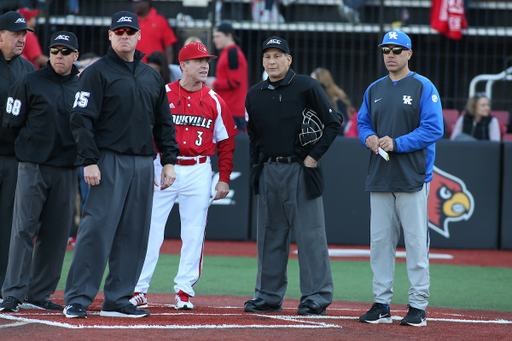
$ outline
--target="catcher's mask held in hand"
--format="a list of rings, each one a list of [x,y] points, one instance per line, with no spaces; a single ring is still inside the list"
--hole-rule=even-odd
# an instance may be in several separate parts
[[[322,137],[324,125],[323,124],[315,112],[311,109],[306,107],[302,113],[303,117],[303,121],[301,127],[301,131],[299,134],[299,140],[302,146],[309,146],[311,147]]]

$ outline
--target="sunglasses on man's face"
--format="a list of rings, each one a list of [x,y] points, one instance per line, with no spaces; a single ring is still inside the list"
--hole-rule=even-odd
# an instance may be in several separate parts
[[[122,36],[124,33],[125,32],[130,36],[132,36],[138,31],[130,28],[125,28],[127,29],[118,29],[114,30],[115,35]]]
[[[61,51],[62,55],[67,56],[71,54],[71,53],[75,51],[68,48],[61,48],[63,49],[55,48],[50,48],[50,53],[54,55],[58,55],[59,51],[60,53]]]
[[[383,49],[382,50],[383,54],[388,54],[392,51],[394,55],[399,55],[403,52],[401,51],[405,51],[408,49],[401,47],[394,47],[392,48],[385,46],[381,48]]]

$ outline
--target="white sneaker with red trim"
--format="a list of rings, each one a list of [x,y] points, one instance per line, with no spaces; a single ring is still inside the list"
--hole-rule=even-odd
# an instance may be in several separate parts
[[[136,307],[141,308],[146,308],[148,307],[147,294],[145,293],[139,292],[135,292],[133,296],[129,301],[130,303]]]
[[[190,302],[190,298],[191,296],[184,292],[180,290],[176,295],[175,297],[176,301],[175,309],[178,310],[192,310],[194,307],[192,303]]]

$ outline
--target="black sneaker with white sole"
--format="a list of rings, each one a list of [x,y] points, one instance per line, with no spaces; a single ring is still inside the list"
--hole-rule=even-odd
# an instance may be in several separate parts
[[[359,317],[359,322],[376,324],[385,323],[392,323],[389,305],[378,303],[374,303],[369,311],[363,315]]]
[[[12,296],[7,296],[3,301],[0,306],[0,312],[18,312],[19,310],[19,306],[20,302],[17,298]]]
[[[115,310],[103,310],[100,312],[100,316],[107,317],[121,317],[136,318],[147,317],[151,314],[148,310],[140,309],[136,307],[132,304],[131,303],[119,309]]]
[[[409,304],[409,310],[405,317],[401,320],[400,325],[417,326],[426,326],[427,324],[426,318],[426,314],[425,310],[423,310],[412,307]]]
[[[66,305],[63,311],[64,315],[68,318],[87,318],[87,313],[85,308],[82,304],[76,303],[71,303],[73,304]]]
[[[64,307],[63,306],[51,301],[52,300],[47,300],[40,302],[30,302],[26,300],[20,305],[21,308],[26,309],[39,309],[48,310],[63,311]]]

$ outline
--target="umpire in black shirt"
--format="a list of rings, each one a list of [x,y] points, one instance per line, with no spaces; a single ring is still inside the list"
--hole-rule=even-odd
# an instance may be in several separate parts
[[[34,31],[28,28],[24,16],[17,12],[11,11],[0,16],[0,121],[5,114],[5,108],[7,101],[8,91],[13,84],[24,75],[35,70],[34,64],[20,56],[25,46],[26,36],[27,31]],[[15,191],[17,179],[18,162],[15,157],[14,144],[10,141],[2,128],[0,128],[0,289],[3,284],[6,272],[8,262],[9,246],[11,233]]]
[[[7,134],[15,143],[16,158],[19,162],[12,231],[8,266],[6,276],[2,289],[4,301],[0,307],[0,311],[18,311],[19,302],[23,303],[22,307],[55,310],[63,310],[62,306],[50,301],[50,295],[54,293],[60,278],[70,227],[72,222],[77,192],[77,170],[78,162],[77,147],[72,135],[69,120],[78,82],[78,70],[73,63],[78,59],[78,42],[75,34],[60,30],[51,36],[50,47],[50,59],[45,67],[26,75],[15,83],[9,91],[4,118],[4,127]]]
[[[250,156],[252,164],[251,179],[253,189],[258,196],[257,231],[258,269],[254,299],[245,302],[245,312],[271,312],[280,311],[287,285],[286,273],[290,247],[289,242],[290,229],[294,231],[299,253],[301,300],[298,309],[298,315],[326,314],[326,308],[332,302],[333,288],[325,229],[322,197],[323,177],[319,161],[336,137],[341,125],[329,100],[320,84],[309,76],[296,74],[290,67],[292,60],[287,41],[274,35],[262,43],[263,65],[268,75],[268,79],[252,87],[246,96],[246,109],[248,116],[248,132],[250,139]]]
[[[152,206],[154,170],[153,161],[156,156],[153,139],[162,155],[161,160],[163,167],[160,183],[162,189],[169,187],[176,177],[174,167],[179,151],[175,138],[175,130],[166,94],[164,80],[156,70],[140,61],[144,55],[135,48],[141,37],[137,15],[125,11],[114,14],[109,32],[110,47],[106,55],[84,70],[81,75],[71,120],[72,131],[78,146],[78,153],[84,168],[84,179],[91,186],[85,205],[77,236],[73,257],[66,285],[64,297],[66,305],[63,313],[69,318],[83,318],[87,316],[85,308],[92,303],[99,289],[107,262],[109,266],[109,272],[104,285],[105,298],[100,316],[117,317],[149,317],[149,311],[136,308],[129,301],[133,294],[146,254]]]

